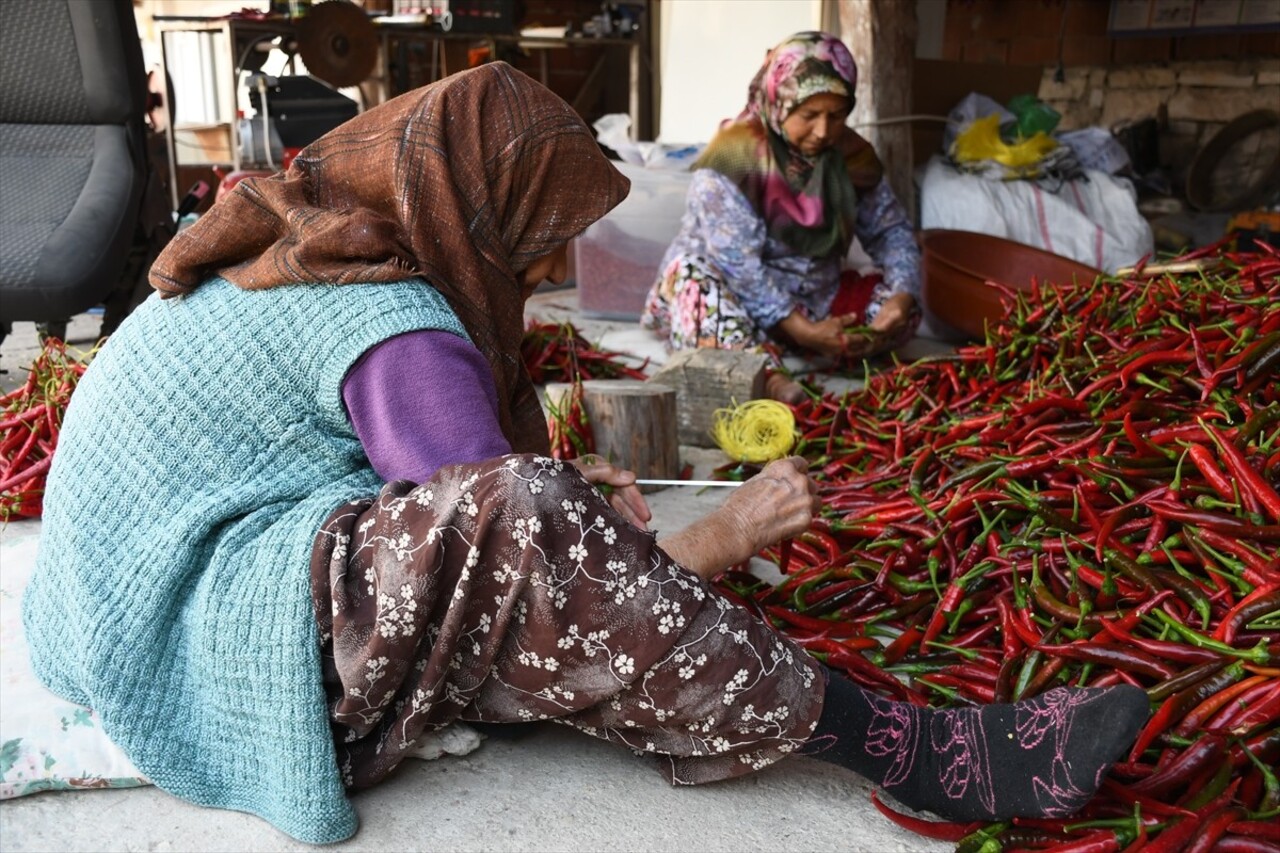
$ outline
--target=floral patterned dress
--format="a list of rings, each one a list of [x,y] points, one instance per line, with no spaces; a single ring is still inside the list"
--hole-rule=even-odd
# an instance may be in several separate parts
[[[642,753],[653,753],[670,781],[689,785],[748,773],[797,750],[811,736],[821,712],[824,678],[810,656],[666,556],[652,535],[629,525],[573,467],[541,456],[513,455],[482,463],[445,466],[421,486],[397,480],[375,497],[342,506],[332,514],[317,537],[312,560],[312,597],[321,631],[323,671],[341,771],[348,787],[371,786],[392,771],[419,737],[459,719],[476,722],[556,721]]]

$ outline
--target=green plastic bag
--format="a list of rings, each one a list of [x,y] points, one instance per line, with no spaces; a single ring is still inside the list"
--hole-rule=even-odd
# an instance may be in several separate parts
[[[1016,132],[1019,139],[1029,139],[1038,133],[1051,134],[1061,120],[1061,114],[1032,94],[1022,94],[1012,98],[1006,106],[1017,118]]]

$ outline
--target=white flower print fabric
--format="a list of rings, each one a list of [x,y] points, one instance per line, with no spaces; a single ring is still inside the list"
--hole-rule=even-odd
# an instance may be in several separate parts
[[[515,455],[477,464],[445,466],[422,486],[403,481],[388,484],[376,498],[344,505],[332,514],[317,537],[312,560],[312,585],[339,764],[348,787],[363,788],[382,780],[413,748],[416,740],[457,720],[494,723],[550,719],[660,759],[659,766],[674,784],[696,784],[748,773],[797,750],[811,735],[821,710],[823,681],[816,661],[747,612],[729,602],[657,548],[655,536],[630,526],[572,466],[541,456]]]

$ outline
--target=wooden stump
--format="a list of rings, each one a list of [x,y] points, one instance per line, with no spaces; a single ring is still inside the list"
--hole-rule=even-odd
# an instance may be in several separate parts
[[[761,397],[764,390],[765,370],[770,360],[767,355],[736,350],[702,348],[678,351],[647,381],[673,387],[676,393],[678,433],[680,444],[702,447],[716,447],[709,432],[714,422],[714,412],[718,409]]]
[[[674,479],[679,475],[679,445],[677,435],[677,399],[675,389],[651,381],[602,379],[584,381],[583,386],[583,405],[593,432],[596,453],[616,465],[634,471],[639,478]],[[558,406],[567,398],[572,386],[567,383],[549,383],[546,388],[547,398]],[[663,487],[644,486],[641,491],[652,492]]]

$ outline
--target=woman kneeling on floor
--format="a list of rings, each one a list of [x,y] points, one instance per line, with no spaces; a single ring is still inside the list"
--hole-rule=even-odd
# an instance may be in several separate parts
[[[793,753],[812,753],[876,780],[903,803],[960,819],[1067,813],[1085,802],[1148,713],[1142,690],[1060,690],[1019,705],[939,712],[886,701],[833,674],[707,585],[716,573],[809,526],[817,499],[801,459],[776,461],[687,531],[656,539],[632,474],[603,463],[570,465],[547,458],[547,425],[519,357],[523,302],[543,277],[563,278],[565,243],[618,203],[629,189],[569,105],[500,61],[463,73],[370,110],[308,147],[282,176],[245,181],[168,247],[151,272],[158,293],[128,318],[93,362],[71,403],[49,482],[37,571],[24,602],[24,621],[38,675],[60,695],[97,709],[106,731],[157,786],[196,803],[253,812],[305,842],[334,842],[353,834],[358,822],[345,790],[373,785],[392,772],[416,738],[459,720],[498,723],[551,719],[654,756],[673,783],[700,783],[745,774]]]
[[[746,104],[735,120],[723,124],[693,166],[682,226],[664,256],[645,303],[641,324],[665,340],[668,349],[707,347],[742,349],[772,342],[795,352],[856,360],[885,353],[908,342],[919,324],[920,256],[911,222],[884,176],[884,168],[869,142],[845,125],[854,107],[857,72],[853,57],[838,36],[806,30],[776,44],[750,82]],[[865,276],[841,270],[855,236],[881,273]],[[768,395],[793,404],[806,398],[803,388],[778,371],[769,377]]]

